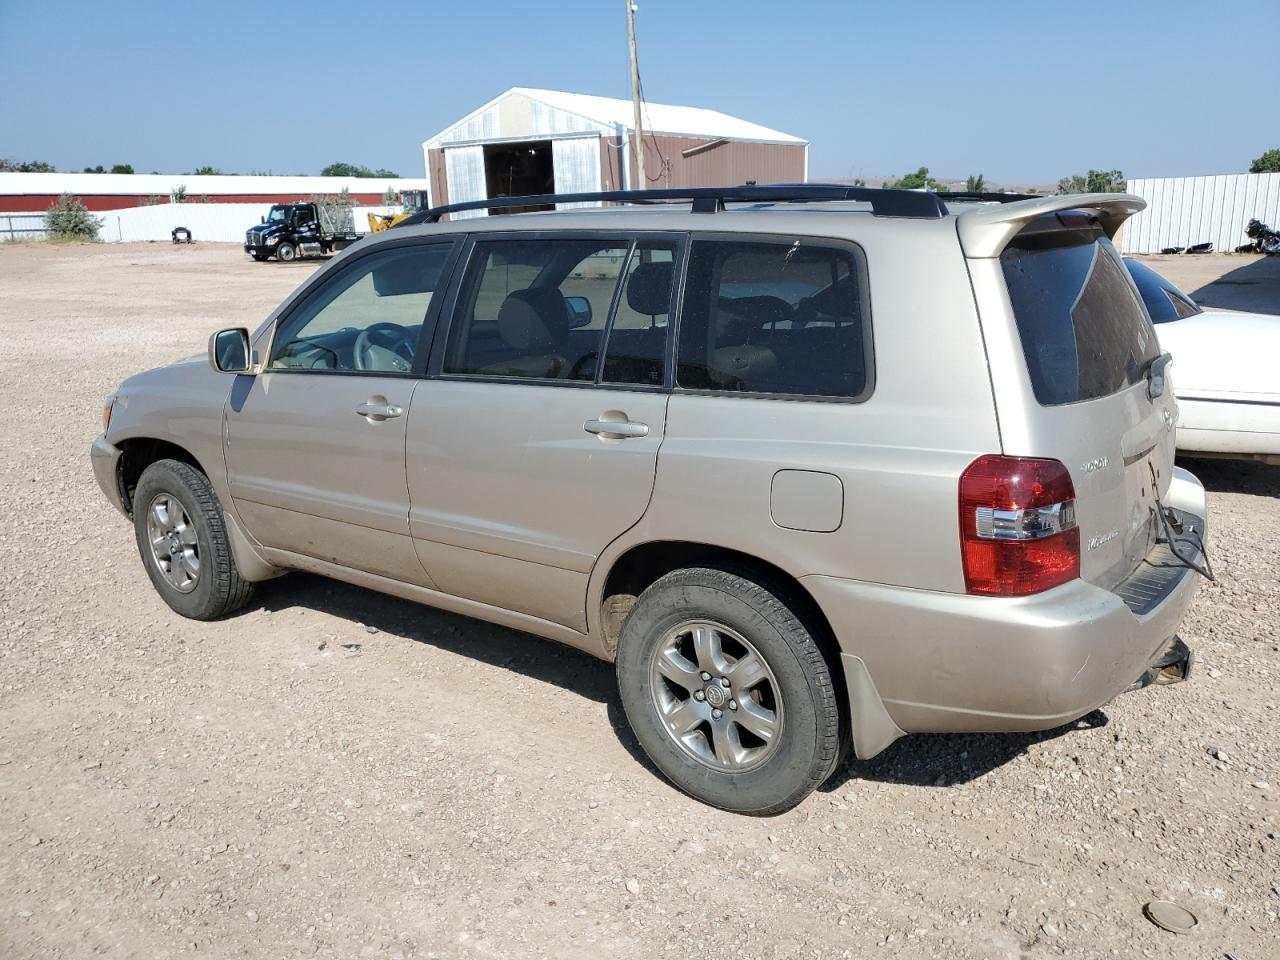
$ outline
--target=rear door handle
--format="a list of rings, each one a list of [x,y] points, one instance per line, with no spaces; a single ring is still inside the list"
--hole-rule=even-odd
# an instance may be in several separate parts
[[[586,432],[597,435],[603,439],[623,439],[648,436],[649,428],[645,423],[626,420],[607,420],[593,419],[585,422],[583,427]]]
[[[355,412],[371,421],[384,421],[388,419],[397,418],[403,415],[404,411],[403,407],[389,403],[368,401],[358,405]]]

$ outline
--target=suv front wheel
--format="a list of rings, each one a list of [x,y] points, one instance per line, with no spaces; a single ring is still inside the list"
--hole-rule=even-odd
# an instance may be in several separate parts
[[[220,504],[207,477],[185,462],[165,459],[153,463],[144,470],[134,491],[133,506],[136,542],[145,567],[155,589],[173,610],[185,617],[200,620],[215,620],[245,605],[253,592],[253,583],[242,580],[235,565]]]
[[[623,624],[616,664],[622,702],[629,721],[647,755],[677,787],[701,801],[730,811],[758,815],[778,814],[796,805],[830,775],[840,759],[842,738],[837,697],[828,665],[812,636],[792,610],[765,586],[733,573],[712,568],[686,568],[662,577],[643,592]]]

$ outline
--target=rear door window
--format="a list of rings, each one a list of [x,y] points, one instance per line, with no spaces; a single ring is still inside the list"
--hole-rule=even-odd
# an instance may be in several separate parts
[[[1143,380],[1148,363],[1160,354],[1153,327],[1113,246],[1103,237],[1075,231],[1056,231],[1015,238],[1000,258],[1035,396],[1041,405],[1060,405],[1111,395]]]
[[[865,266],[858,248],[820,241],[785,238],[733,239],[694,239],[691,247],[679,333],[677,383],[681,388],[777,396],[857,399],[868,395],[871,386],[870,329],[866,300]]]

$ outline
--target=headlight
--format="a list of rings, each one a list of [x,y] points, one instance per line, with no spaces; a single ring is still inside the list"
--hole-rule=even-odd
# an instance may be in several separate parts
[[[280,237],[276,236],[272,236],[266,240],[267,245],[273,245],[279,242]]]
[[[106,433],[109,427],[114,404],[116,398],[113,394],[105,400],[103,406],[103,432]]]

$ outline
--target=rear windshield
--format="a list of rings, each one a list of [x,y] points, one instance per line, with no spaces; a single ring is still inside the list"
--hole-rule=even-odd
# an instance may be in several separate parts
[[[1115,250],[1105,237],[1074,231],[1055,231],[1016,238],[1000,257],[1035,395],[1041,405],[1067,404],[1113,394],[1143,380],[1148,363],[1159,355],[1155,333]]]
[[[1145,264],[1126,257],[1124,261],[1136,285],[1153,322],[1157,324],[1171,322],[1202,313],[1203,309],[1188,296]]]

